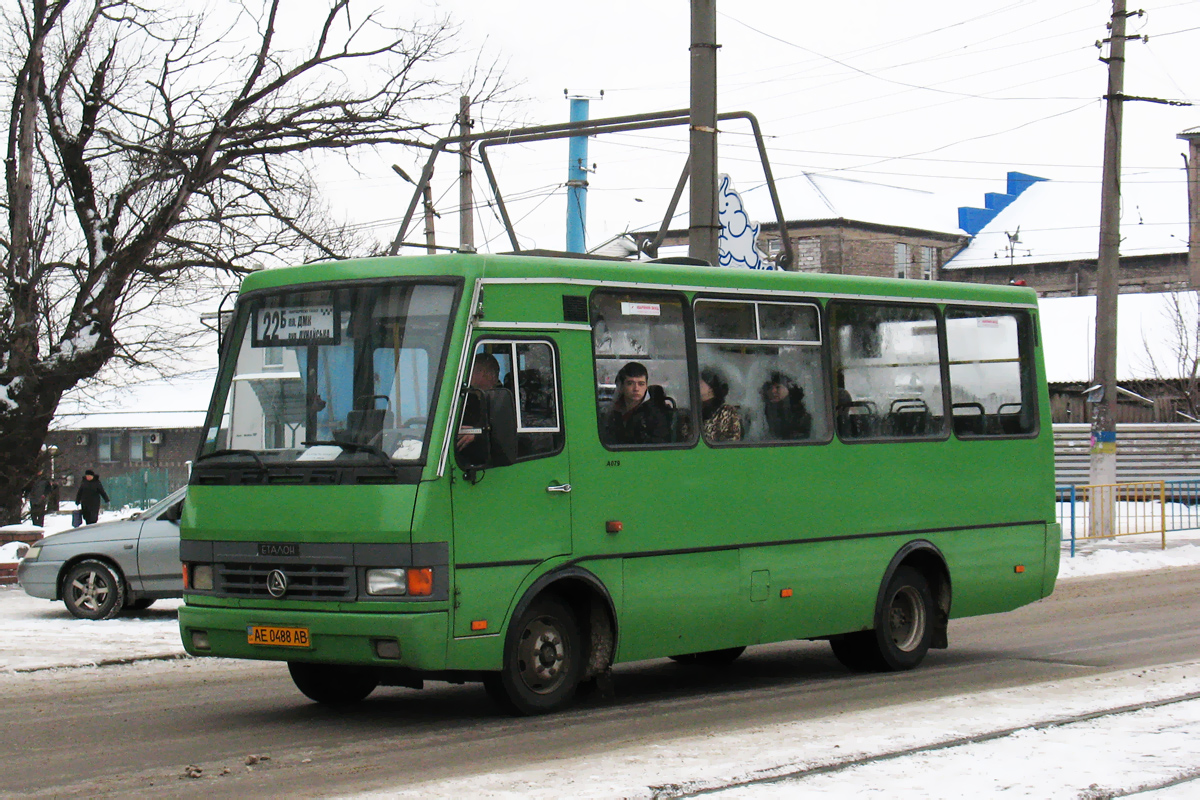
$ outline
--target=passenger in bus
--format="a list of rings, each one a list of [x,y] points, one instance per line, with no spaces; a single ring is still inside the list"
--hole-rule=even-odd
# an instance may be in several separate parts
[[[804,390],[794,382],[791,377],[780,371],[773,371],[761,387],[766,425],[770,439],[781,440],[809,439],[811,435],[812,417],[804,406]]]
[[[659,444],[671,441],[672,425],[672,410],[664,400],[656,400],[651,397],[662,393],[650,391],[648,371],[644,365],[638,362],[628,362],[616,375],[616,395],[602,421],[602,437],[607,444]]]
[[[699,386],[702,418],[701,431],[705,440],[710,442],[733,441],[741,440],[743,436],[743,427],[739,408],[725,402],[730,388],[728,384],[717,370],[711,367],[703,367],[700,372]]]

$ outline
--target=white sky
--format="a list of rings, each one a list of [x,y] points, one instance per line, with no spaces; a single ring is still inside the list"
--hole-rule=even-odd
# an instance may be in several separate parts
[[[1008,169],[1098,186],[1107,70],[1094,43],[1104,35],[1112,3],[1095,0],[988,0],[967,4],[937,0],[916,6],[873,0],[820,4],[717,0],[719,110],[749,110],[761,121],[788,216],[787,193],[803,171],[814,171],[944,193],[955,205],[981,205],[984,192],[1002,191]],[[480,128],[567,121],[568,105],[562,90],[605,96],[592,104],[592,116],[614,116],[688,106],[688,3],[611,2],[599,5],[541,0],[423,0],[408,7],[451,14],[463,24],[463,46],[500,57],[522,103],[480,112]],[[629,134],[592,141],[588,160],[597,164],[589,194],[589,246],[624,229],[658,225],[686,152],[685,131]],[[1151,37],[1127,44],[1126,94],[1178,100],[1200,100],[1200,75],[1193,56],[1200,47],[1200,4],[1184,0],[1157,0],[1139,5],[1148,15],[1130,20],[1128,33]],[[562,247],[567,143],[559,142],[491,150],[507,196],[514,219],[525,217],[523,246]],[[1125,181],[1168,182],[1181,180],[1183,144],[1175,134],[1200,124],[1200,109],[1131,102],[1125,107]],[[336,207],[389,241],[410,192],[389,170],[393,162],[415,175],[421,157],[397,150],[363,158],[363,179],[328,171],[326,189]],[[744,129],[734,124],[721,138],[720,162],[761,219],[770,216],[764,192],[752,191],[762,176]],[[458,166],[449,158],[438,167],[439,242],[457,244],[456,193],[450,182]],[[478,212],[480,248],[508,249],[495,216],[486,207]],[[447,124],[458,106],[447,98]]]

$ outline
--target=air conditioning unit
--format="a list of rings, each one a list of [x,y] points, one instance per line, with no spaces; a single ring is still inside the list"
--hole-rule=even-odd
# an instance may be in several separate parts
[[[80,433],[75,436],[75,444],[78,446],[87,446],[89,442],[89,435],[85,433]]]
[[[148,444],[160,444],[162,440],[162,436],[161,432],[151,432],[147,434],[146,440]]]

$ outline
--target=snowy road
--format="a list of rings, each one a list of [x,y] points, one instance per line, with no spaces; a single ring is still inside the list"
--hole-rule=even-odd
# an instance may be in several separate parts
[[[1104,797],[1117,790],[1163,785],[1200,769],[1200,701],[1035,730],[1027,726],[1141,702],[1200,692],[1200,568],[1183,566],[1146,573],[1064,581],[1051,599],[1010,614],[952,622],[950,651],[935,651],[922,669],[899,675],[850,676],[836,664],[823,642],[756,647],[727,672],[686,669],[662,660],[622,666],[616,670],[616,702],[595,701],[550,719],[512,720],[496,714],[479,688],[434,684],[423,692],[388,688],[352,712],[334,712],[303,701],[278,665],[186,659],[68,670],[0,671],[0,718],[9,746],[0,757],[0,793],[78,796],[157,794],[172,796],[337,795],[376,791],[388,796],[562,797],[669,797],[728,787],[718,797],[844,796],[875,791],[892,796]],[[54,617],[55,604],[40,604],[46,636],[30,632],[27,644],[70,641],[72,629],[93,637],[56,655],[71,664],[111,635],[105,653],[123,652],[173,627],[169,611],[140,619],[87,624]],[[1129,547],[1097,556],[1141,567],[1196,561],[1195,547],[1178,548],[1168,556]],[[877,761],[872,757],[1012,728],[1023,729],[1002,737]],[[6,610],[22,595],[0,592],[0,660],[11,657]],[[1197,783],[1184,783],[1153,795],[1194,796]],[[199,778],[179,779],[189,764],[200,768]],[[250,767],[244,763],[251,754],[272,756]],[[1070,570],[1087,573],[1082,560]]]

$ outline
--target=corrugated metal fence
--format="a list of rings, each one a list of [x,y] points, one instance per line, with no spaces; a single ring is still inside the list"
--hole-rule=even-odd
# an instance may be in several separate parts
[[[1122,483],[1161,480],[1200,480],[1200,424],[1119,424],[1118,431],[1117,480]],[[1054,424],[1054,428],[1056,485],[1088,484],[1090,455],[1090,426],[1086,424]]]

